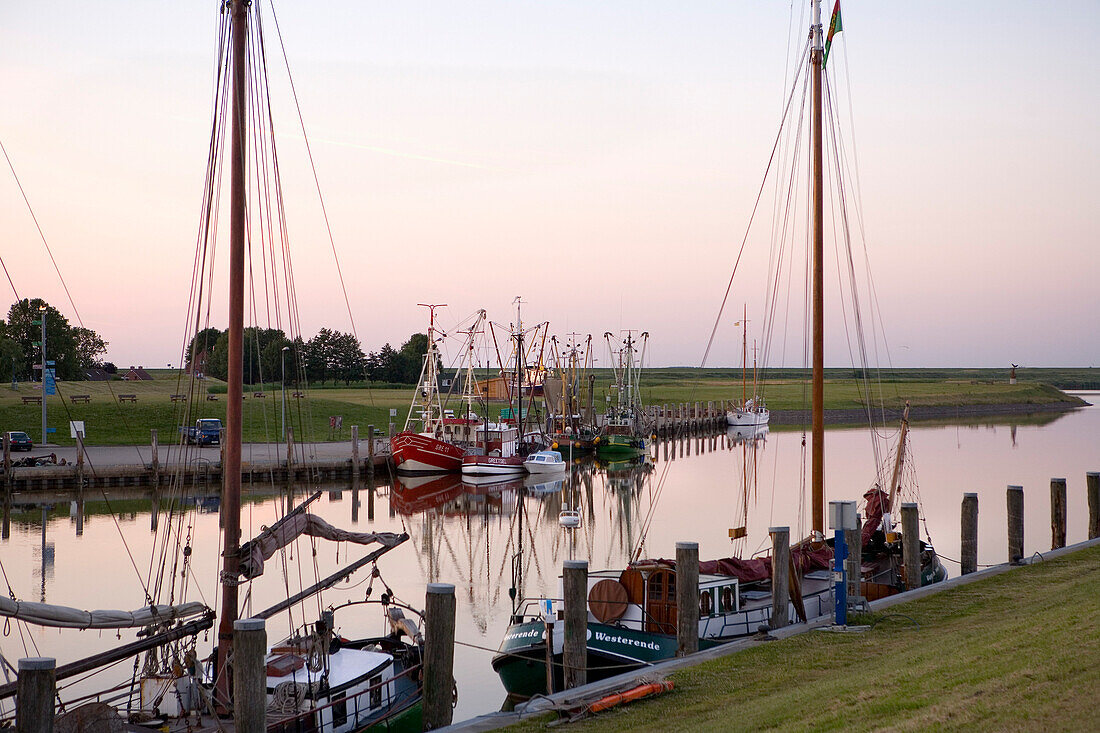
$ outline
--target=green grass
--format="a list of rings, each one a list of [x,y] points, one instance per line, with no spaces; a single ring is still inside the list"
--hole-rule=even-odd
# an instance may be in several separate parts
[[[766,644],[672,674],[676,689],[668,695],[619,708],[568,728],[577,731],[884,730],[972,730],[995,731],[1042,730],[1096,730],[1100,725],[1095,699],[1100,687],[1100,548],[1095,547],[888,609],[869,633],[845,635],[813,632]],[[546,718],[508,728],[522,731],[545,730]]]
[[[177,370],[149,370],[155,379],[143,382],[59,382],[60,394],[48,398],[48,425],[57,429],[50,442],[72,446],[68,420],[84,420],[88,444],[147,444],[151,428],[158,429],[161,442],[174,441],[179,424],[192,424],[197,417],[225,417],[225,383],[207,379],[197,387],[193,403],[172,403],[169,395],[187,392],[188,386]],[[1010,387],[1001,370],[893,370],[888,379],[874,385],[871,403],[899,409],[907,399],[915,406],[947,406],[1057,403],[1072,400],[1049,384],[1024,379]],[[413,389],[406,385],[357,384],[310,388],[308,400],[288,399],[288,420],[298,438],[317,441],[350,437],[350,426],[357,423],[364,432],[369,423],[384,431],[390,420],[389,409],[397,410],[396,424],[403,427]],[[644,371],[641,388],[645,405],[717,401],[741,397],[740,370],[707,370],[671,368]],[[247,386],[244,417],[245,441],[275,441],[280,434],[280,392],[277,384]],[[25,430],[37,443],[40,439],[40,406],[22,404],[21,397],[40,394],[33,384],[20,383],[14,391],[0,386],[0,430]],[[868,398],[861,383],[851,379],[851,370],[827,370],[826,410],[860,408]],[[778,373],[763,391],[772,410],[806,409],[809,394],[797,374]],[[1050,376],[1058,381],[1100,379],[1100,370],[1050,370]],[[597,371],[595,408],[603,411],[611,375],[604,369]],[[343,416],[343,434],[333,434],[328,426],[330,416]],[[76,394],[90,394],[91,404],[73,404],[67,397]],[[137,403],[115,403],[117,394],[137,394]],[[461,402],[453,396],[449,406],[460,412]],[[504,405],[495,402],[489,411],[494,417]],[[206,401],[207,391],[220,397],[217,401]],[[264,391],[266,398],[252,398],[253,391]],[[978,379],[999,374],[997,379]]]

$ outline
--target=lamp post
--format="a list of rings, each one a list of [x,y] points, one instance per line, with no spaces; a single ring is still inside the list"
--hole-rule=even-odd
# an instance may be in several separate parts
[[[45,446],[47,442],[47,374],[48,364],[46,356],[46,306],[42,305],[39,309],[40,313],[41,335],[41,417],[42,446]]]
[[[286,430],[286,409],[285,386],[285,359],[286,353],[290,350],[290,346],[284,346],[281,351],[281,412],[282,432],[283,442],[286,442],[287,433]]]

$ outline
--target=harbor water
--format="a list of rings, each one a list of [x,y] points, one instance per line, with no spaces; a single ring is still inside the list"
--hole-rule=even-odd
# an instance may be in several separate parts
[[[478,486],[464,485],[458,477],[404,480],[384,475],[352,485],[298,486],[292,496],[280,485],[249,484],[242,513],[243,539],[251,538],[318,487],[324,493],[310,508],[333,525],[359,531],[409,532],[410,540],[380,559],[378,579],[365,570],[267,623],[270,642],[316,620],[322,608],[390,590],[398,599],[422,609],[427,582],[453,583],[457,597],[455,668],[459,695],[455,720],[499,709],[506,695],[489,662],[509,623],[514,595],[555,595],[564,559],[588,560],[590,570],[621,567],[637,552],[646,557],[674,557],[676,540],[698,541],[702,559],[768,551],[768,526],[790,526],[792,537],[807,536],[811,527],[803,431],[773,429],[763,441],[745,442],[732,433],[686,437],[656,444],[645,462],[605,464],[579,460],[566,476]],[[186,582],[186,600],[199,600],[216,609],[220,540],[217,495],[193,495],[169,515],[170,492],[162,489],[155,508],[148,488],[52,494],[16,495],[0,554],[9,589],[20,599],[89,608],[142,608],[160,576]],[[972,491],[979,496],[978,562],[983,565],[1006,562],[1006,485],[1025,487],[1025,553],[1050,550],[1050,478],[1067,478],[1069,543],[1086,539],[1085,473],[1100,470],[1100,406],[1064,413],[912,425],[905,484],[919,488],[923,537],[932,541],[952,576],[958,573],[961,495]],[[268,563],[266,573],[243,589],[242,617],[263,609],[364,555],[370,548],[301,538]],[[880,474],[867,429],[837,428],[826,433],[826,499],[858,500]],[[52,656],[62,663],[133,640],[133,634],[30,628],[11,623],[0,640],[3,657]],[[336,617],[339,632],[348,638],[384,632],[383,618],[373,606],[360,606]],[[65,681],[69,693],[126,683],[135,670],[129,659],[87,679]],[[188,569],[159,561],[178,554],[173,540],[165,550],[162,541],[169,527],[193,547]],[[558,522],[563,507],[581,511],[580,527],[566,530]],[[748,536],[732,545],[729,529],[744,526]],[[213,633],[198,638],[199,652],[210,652]],[[1090,403],[1100,401],[1100,393],[1081,393]]]

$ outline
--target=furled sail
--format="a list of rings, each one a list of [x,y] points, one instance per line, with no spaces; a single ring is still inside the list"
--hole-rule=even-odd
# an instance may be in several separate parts
[[[266,530],[253,540],[242,545],[240,549],[241,557],[239,571],[242,578],[251,579],[260,576],[263,572],[265,561],[273,556],[275,552],[291,543],[298,537],[304,534],[334,541],[346,541],[364,545],[378,543],[388,547],[393,547],[403,541],[404,535],[386,532],[378,533],[352,532],[340,529],[311,514],[300,513],[288,516],[282,521]]]
[[[191,602],[178,605],[153,605],[131,611],[113,610],[94,610],[90,611],[45,603],[25,602],[0,597],[0,616],[13,618],[40,626],[83,629],[115,629],[144,627],[169,623],[210,612],[210,608],[199,602]]]

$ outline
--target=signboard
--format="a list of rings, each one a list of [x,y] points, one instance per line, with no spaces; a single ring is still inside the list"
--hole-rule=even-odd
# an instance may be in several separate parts
[[[55,369],[47,368],[44,373],[43,380],[44,394],[48,395],[52,395],[56,394]]]
[[[72,439],[76,439],[78,433],[86,437],[85,425],[84,421],[69,421],[70,429],[70,435]]]
[[[390,408],[389,413],[390,418],[395,418],[397,414],[397,410],[394,408]]]

